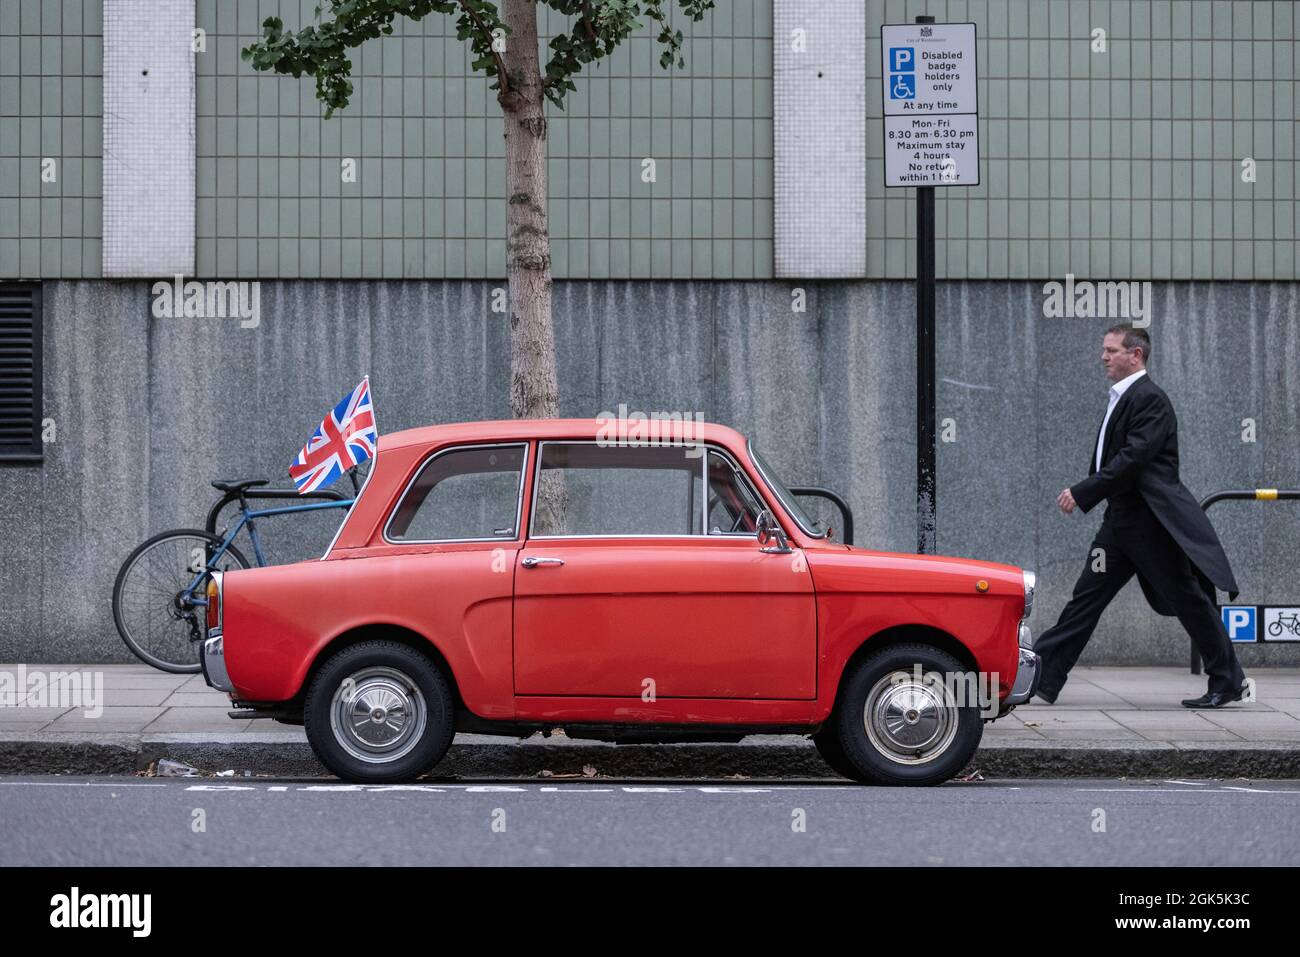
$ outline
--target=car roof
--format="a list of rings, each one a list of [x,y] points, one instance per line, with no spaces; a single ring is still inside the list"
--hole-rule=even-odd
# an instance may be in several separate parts
[[[713,442],[730,447],[745,447],[745,438],[732,428],[695,419],[665,418],[637,418],[634,412],[622,418],[615,416],[585,419],[513,419],[444,424],[408,429],[380,436],[378,451],[414,446],[438,446],[450,443],[552,439],[596,440],[601,438],[624,439],[668,439]]]

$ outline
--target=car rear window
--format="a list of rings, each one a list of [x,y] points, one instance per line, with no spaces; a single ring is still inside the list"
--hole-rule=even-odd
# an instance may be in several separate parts
[[[517,538],[518,532],[518,514],[526,445],[464,447],[439,453],[426,462],[408,488],[393,513],[384,536],[394,542],[471,541]]]

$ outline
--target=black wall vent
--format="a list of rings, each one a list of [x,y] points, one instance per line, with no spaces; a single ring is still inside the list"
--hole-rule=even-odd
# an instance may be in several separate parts
[[[43,455],[41,436],[42,406],[42,301],[40,284],[0,282],[0,463],[41,462]]]

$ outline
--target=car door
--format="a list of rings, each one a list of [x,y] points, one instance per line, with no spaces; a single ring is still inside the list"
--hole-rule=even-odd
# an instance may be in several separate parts
[[[514,711],[511,632],[515,554],[522,544],[522,493],[527,472],[528,442],[470,444],[440,449],[425,459],[407,485],[383,528],[384,554],[369,558],[367,604],[382,609],[388,621],[407,626],[434,641],[452,668],[461,694],[483,716],[508,716]]]
[[[530,534],[518,556],[515,578],[515,687],[516,695],[689,698],[812,699],[816,694],[816,609],[811,578],[800,553],[778,554],[762,551],[752,529],[762,501],[724,451],[692,447],[630,447],[571,441],[541,442],[534,471]],[[744,482],[740,491],[725,482]]]

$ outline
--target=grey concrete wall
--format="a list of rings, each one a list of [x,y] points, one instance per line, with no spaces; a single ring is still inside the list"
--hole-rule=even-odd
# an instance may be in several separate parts
[[[372,378],[380,430],[508,415],[507,317],[491,311],[492,282],[267,282],[262,285],[260,325],[244,330],[236,319],[153,319],[149,284],[67,280],[46,284],[45,413],[58,427],[43,467],[0,470],[0,661],[52,662],[128,660],[110,621],[110,594],[117,566],[134,545],[159,529],[201,526],[216,477],[264,476],[287,486],[287,465],[325,410],[368,371]],[[890,282],[806,284],[807,312],[792,311],[793,283],[576,282],[557,284],[555,308],[564,414],[587,416],[618,409],[697,412],[753,435],[789,482],[830,485],[846,494],[856,514],[858,544],[888,550],[914,549],[914,299],[911,284]],[[939,546],[946,553],[1005,561],[1038,569],[1041,587],[1035,632],[1052,623],[1069,594],[1101,514],[1062,516],[1053,505],[1056,492],[1084,475],[1107,389],[1097,356],[1106,320],[1044,319],[1039,282],[943,283],[938,300],[939,418],[952,420],[956,440],[939,444]],[[1184,480],[1198,497],[1223,486],[1300,486],[1300,285],[1178,283],[1155,286],[1153,376],[1172,396],[1179,414]],[[1300,504],[1217,505],[1212,512],[1249,601],[1300,600]],[[1083,662],[1183,664],[1188,645],[1176,623],[1151,614],[1133,583],[1108,610]],[[265,530],[273,561],[319,556],[337,523],[326,515],[273,520]],[[1300,662],[1300,645],[1243,648],[1245,664]],[[1258,421],[1258,442],[1240,441],[1244,417]]]

